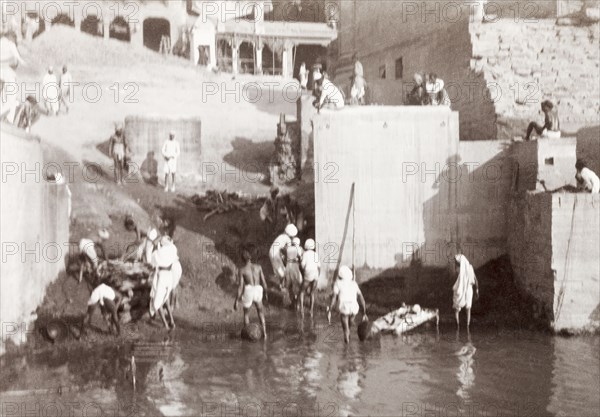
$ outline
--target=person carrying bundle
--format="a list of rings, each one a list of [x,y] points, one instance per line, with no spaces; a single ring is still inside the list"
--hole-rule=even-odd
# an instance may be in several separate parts
[[[79,241],[79,258],[80,264],[79,283],[82,282],[84,270],[85,269],[87,273],[92,273],[96,281],[99,277],[99,260],[98,251],[101,252],[102,259],[107,260],[103,244],[104,241],[108,240],[109,236],[109,232],[105,229],[100,229],[98,233],[99,240],[94,241],[94,240],[84,238]]]
[[[291,239],[297,235],[297,228],[292,224],[288,224],[285,229],[284,233],[280,234],[273,242],[269,250],[269,256],[273,269],[275,277],[278,279],[280,286],[283,286],[285,275],[285,265],[283,261],[283,251],[286,246],[291,243]]]

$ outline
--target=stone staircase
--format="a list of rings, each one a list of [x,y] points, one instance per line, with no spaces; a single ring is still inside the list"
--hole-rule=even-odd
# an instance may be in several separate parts
[[[523,135],[527,124],[531,120],[543,121],[539,103],[547,99],[557,104],[563,132],[573,133],[582,127],[600,124],[600,52],[600,25],[593,23],[585,25],[562,25],[554,19],[542,19],[529,23],[507,19],[501,19],[494,23],[471,23],[470,31],[473,48],[471,70],[483,74],[496,110],[497,139],[510,139],[518,135]]]

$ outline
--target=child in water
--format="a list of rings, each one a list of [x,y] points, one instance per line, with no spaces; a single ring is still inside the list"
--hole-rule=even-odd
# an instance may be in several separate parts
[[[349,267],[343,266],[339,269],[338,278],[334,284],[333,293],[328,311],[328,321],[331,322],[331,311],[337,303],[344,335],[345,343],[349,343],[350,329],[350,325],[359,311],[359,301],[363,311],[363,322],[368,320],[366,312],[366,304],[360,288],[353,278],[353,274]]]

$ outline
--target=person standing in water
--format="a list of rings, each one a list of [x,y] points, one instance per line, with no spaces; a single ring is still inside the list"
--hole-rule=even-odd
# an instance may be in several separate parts
[[[284,288],[287,288],[290,298],[292,306],[296,311],[299,306],[298,299],[302,282],[302,275],[300,270],[301,254],[300,239],[294,236],[291,243],[287,244],[284,250],[285,256],[285,281]]]
[[[350,326],[362,306],[363,311],[363,322],[368,320],[366,312],[366,303],[362,293],[357,283],[353,278],[353,274],[350,268],[344,265],[339,269],[338,278],[335,282],[330,304],[328,308],[328,321],[331,322],[331,312],[337,303],[344,335],[344,339],[345,343],[349,343],[350,331]]]
[[[459,254],[455,256],[455,262],[459,269],[458,277],[453,287],[453,308],[455,312],[455,317],[458,329],[460,328],[459,321],[459,316],[461,309],[465,308],[467,313],[467,330],[470,325],[472,301],[473,301],[473,285],[475,288],[476,299],[479,299],[479,293],[478,282],[475,275],[473,267],[464,255]]]
[[[248,250],[242,251],[242,259],[244,263],[243,267],[238,272],[238,279],[239,285],[238,294],[234,303],[234,310],[236,310],[240,300],[243,306],[244,322],[244,326],[248,326],[250,321],[249,316],[250,310],[254,304],[262,327],[264,338],[267,339],[266,324],[264,310],[262,300],[268,301],[267,286],[261,265],[252,264],[252,258]]]
[[[285,266],[283,260],[283,252],[286,246],[291,243],[291,239],[297,235],[298,231],[296,227],[292,224],[288,224],[285,228],[285,231],[276,238],[269,249],[269,256],[275,276],[278,279],[280,287],[283,288],[285,281]]]
[[[305,249],[306,249],[302,255],[301,265],[303,274],[303,280],[300,295],[300,305],[302,318],[304,315],[304,294],[310,296],[310,316],[313,316],[314,301],[318,278],[320,274],[320,263],[318,259],[318,255],[316,252],[316,242],[312,239],[307,239],[305,243]]]

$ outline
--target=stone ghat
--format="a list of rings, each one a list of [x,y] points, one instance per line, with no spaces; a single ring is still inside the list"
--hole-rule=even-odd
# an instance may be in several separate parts
[[[600,78],[599,74],[600,54],[600,26],[596,24],[575,26],[562,26],[553,19],[540,19],[529,23],[505,19],[492,23],[477,24],[471,27],[471,36],[473,47],[472,70],[483,73],[487,83],[497,85],[500,92],[489,91],[494,96],[498,127],[497,139],[509,139],[517,135],[522,135],[528,121],[533,120],[541,121],[540,103],[548,98],[558,105],[563,130],[574,132],[583,126],[597,124],[600,111]]]

